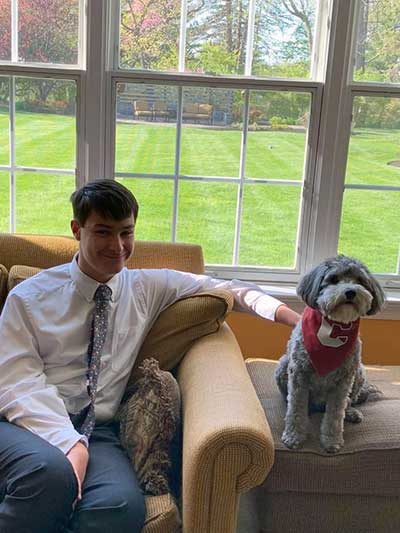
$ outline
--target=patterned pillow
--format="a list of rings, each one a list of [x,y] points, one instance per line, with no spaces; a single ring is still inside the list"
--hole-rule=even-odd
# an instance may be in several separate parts
[[[116,418],[120,420],[120,440],[127,451],[144,494],[159,495],[171,492],[171,479],[172,471],[171,448],[180,428],[180,393],[178,383],[169,371],[160,370],[158,361],[153,358],[149,358],[144,361],[140,367],[142,376],[135,384],[132,395],[120,408]]]

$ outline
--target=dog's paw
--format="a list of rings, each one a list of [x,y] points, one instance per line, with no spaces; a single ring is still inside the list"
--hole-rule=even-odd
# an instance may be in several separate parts
[[[306,440],[306,434],[301,433],[293,430],[289,431],[290,430],[285,430],[282,435],[281,439],[284,445],[288,448],[293,449],[297,449],[301,448],[303,444]]]
[[[338,453],[343,446],[344,445],[344,441],[342,436],[322,435],[321,436],[320,440],[321,444],[321,445],[325,452],[329,453],[330,454]]]
[[[359,423],[363,420],[363,416],[361,412],[353,407],[348,407],[345,412],[345,421],[348,422],[355,423]]]

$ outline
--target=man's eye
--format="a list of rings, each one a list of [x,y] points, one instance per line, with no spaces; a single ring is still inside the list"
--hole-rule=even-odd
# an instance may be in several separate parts
[[[107,231],[105,230],[98,230],[97,229],[96,234],[100,236],[104,236],[107,235]]]

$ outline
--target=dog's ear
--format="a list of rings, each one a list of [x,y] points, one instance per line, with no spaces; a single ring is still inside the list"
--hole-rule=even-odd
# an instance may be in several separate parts
[[[330,268],[328,262],[323,262],[315,267],[302,278],[299,283],[297,287],[297,293],[309,307],[317,308],[317,300],[320,292],[321,286],[327,272]]]
[[[363,264],[363,269],[365,277],[365,284],[367,289],[373,297],[371,307],[367,313],[367,315],[373,315],[379,312],[382,308],[385,302],[385,294],[380,284],[370,272],[367,267]]]

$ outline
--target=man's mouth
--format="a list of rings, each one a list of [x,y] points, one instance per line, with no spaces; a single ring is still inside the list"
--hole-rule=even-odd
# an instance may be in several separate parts
[[[125,260],[126,256],[126,254],[113,255],[105,254],[104,257],[111,260]]]

